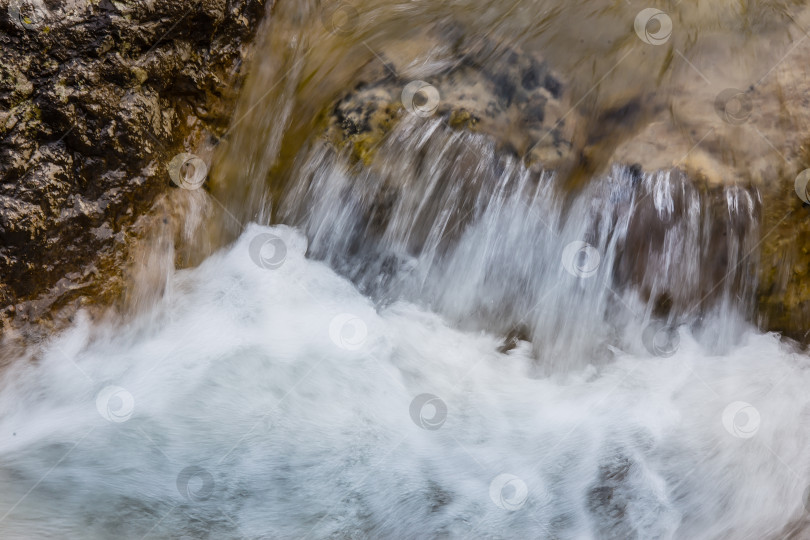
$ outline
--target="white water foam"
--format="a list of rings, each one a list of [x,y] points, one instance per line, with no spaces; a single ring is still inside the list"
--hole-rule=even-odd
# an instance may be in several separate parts
[[[102,326],[83,320],[47,345],[35,362],[17,363],[4,372],[0,389],[0,538],[622,538],[757,539],[771,537],[802,515],[810,454],[808,359],[769,336],[746,330],[743,341],[724,356],[711,356],[683,328],[678,352],[668,358],[643,357],[611,349],[612,361],[550,378],[534,378],[532,349],[525,341],[507,353],[497,352],[502,338],[483,332],[461,332],[424,308],[402,301],[380,309],[324,264],[304,258],[306,240],[290,228],[250,226],[233,247],[174,277],[165,301],[134,323]],[[282,264],[263,269],[250,258],[250,241],[260,233],[282,237],[288,250]]]

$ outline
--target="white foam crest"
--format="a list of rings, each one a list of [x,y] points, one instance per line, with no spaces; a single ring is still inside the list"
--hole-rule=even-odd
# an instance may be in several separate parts
[[[232,248],[172,277],[171,298],[134,323],[100,327],[83,320],[47,345],[36,363],[15,364],[3,378],[0,396],[0,535],[4,538],[212,537],[322,538],[327,537],[418,538],[430,537],[689,538],[768,538],[801,514],[810,461],[807,387],[810,382],[807,358],[781,346],[777,337],[748,330],[742,342],[725,356],[713,356],[684,328],[678,350],[668,359],[613,350],[609,366],[576,358],[586,368],[550,378],[533,377],[535,361],[525,341],[505,354],[497,351],[502,339],[488,332],[455,330],[444,318],[405,301],[378,309],[349,282],[321,263],[304,258],[305,239],[291,228],[250,226]],[[282,264],[262,268],[251,256],[251,241],[267,234],[282,239],[287,250]],[[124,389],[112,400],[100,407],[99,396],[109,387]],[[414,412],[413,401],[425,393],[433,396]]]

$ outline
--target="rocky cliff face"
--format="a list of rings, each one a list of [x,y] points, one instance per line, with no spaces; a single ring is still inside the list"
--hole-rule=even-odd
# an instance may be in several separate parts
[[[214,147],[227,126],[249,43],[265,11],[272,8],[273,0],[134,0],[129,2],[66,0],[2,0],[0,14],[0,310],[2,321],[36,319],[56,307],[110,291],[97,277],[120,272],[135,221],[170,184],[167,168],[176,153],[190,151],[206,156],[206,150]]]

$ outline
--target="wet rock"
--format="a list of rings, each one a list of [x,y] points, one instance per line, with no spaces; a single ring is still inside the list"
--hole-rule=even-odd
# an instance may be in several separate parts
[[[553,71],[544,60],[487,39],[466,43],[462,41],[449,43],[442,37],[430,34],[421,38],[432,45],[432,51],[442,51],[442,57],[433,61],[430,68],[416,66],[397,56],[398,50],[407,50],[408,46],[396,43],[389,46],[391,50],[377,51],[372,62],[361,72],[359,84],[337,102],[328,119],[327,138],[340,147],[350,145],[355,157],[367,163],[376,145],[404,115],[441,116],[451,128],[490,134],[506,150],[523,158],[527,164],[550,168],[566,166],[573,158],[573,126],[575,121],[561,77]],[[422,81],[434,89],[418,92],[409,100],[407,90],[414,81]]]
[[[33,320],[81,295],[91,294],[101,301],[115,293],[110,277],[118,272],[128,232],[134,222],[169,185],[166,165],[174,154],[220,136],[227,124],[249,43],[265,10],[272,8],[272,1],[238,0],[100,2],[13,0],[1,3],[0,20],[0,302],[4,305],[35,305]],[[21,310],[0,309],[6,317]]]
[[[598,530],[598,537],[606,539],[625,539],[640,538],[655,533],[654,537],[663,536],[675,518],[675,514],[659,491],[654,473],[645,467],[644,456],[635,455],[625,447],[612,450],[603,457],[594,483],[587,490],[587,508]],[[644,493],[644,498],[638,493]]]
[[[796,176],[810,165],[810,109],[807,105],[810,86],[805,67],[810,54],[810,44],[798,37],[782,49],[769,50],[771,57],[758,79],[748,80],[747,70],[707,71],[708,81],[695,70],[687,69],[688,77],[682,77],[667,97],[667,107],[660,98],[635,129],[634,133],[613,149],[608,162],[640,161],[646,170],[677,167],[687,172],[690,178],[709,186],[738,185],[754,186],[761,199],[760,236],[754,249],[745,252],[740,264],[753,264],[757,279],[755,323],[764,330],[775,331],[806,344],[810,343],[810,288],[803,272],[796,270],[810,266],[810,214],[793,189]],[[718,51],[715,65],[722,66],[730,61]],[[810,12],[804,10],[801,17],[808,20]]]

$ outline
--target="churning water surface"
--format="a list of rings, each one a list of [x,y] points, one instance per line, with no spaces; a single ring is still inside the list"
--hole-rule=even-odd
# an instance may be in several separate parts
[[[490,333],[459,331],[435,313],[403,300],[380,308],[322,262],[305,259],[306,239],[292,228],[251,226],[231,248],[210,258],[194,270],[178,272],[162,304],[127,327],[95,327],[86,320],[52,341],[37,363],[18,363],[5,374],[0,399],[2,537],[7,538],[358,538],[526,538],[768,538],[802,513],[808,461],[808,361],[780,345],[778,338],[748,330],[729,352],[715,357],[683,330],[677,352],[666,358],[611,349],[612,360],[600,367],[591,365],[564,376],[534,377],[532,348],[525,342],[505,353],[498,351],[503,339]],[[285,263],[277,268],[261,268],[250,256],[251,240],[265,234],[285,240]],[[578,325],[578,313],[572,313],[568,324]]]

